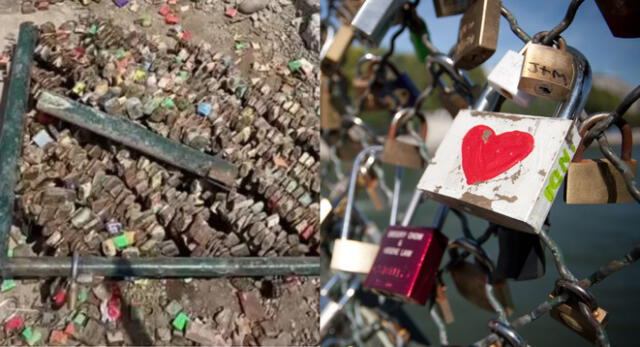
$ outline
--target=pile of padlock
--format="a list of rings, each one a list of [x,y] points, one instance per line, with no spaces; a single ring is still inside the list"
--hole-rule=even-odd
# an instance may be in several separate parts
[[[36,63],[32,72],[31,93],[35,96],[43,90],[53,91],[102,109],[112,115],[126,118],[164,136],[204,152],[220,155],[238,167],[237,188],[230,191],[213,187],[204,189],[201,181],[126,150],[118,144],[104,141],[75,128],[71,132],[62,130],[68,126],[40,112],[29,118],[23,152],[29,159],[22,162],[20,189],[26,218],[42,228],[47,241],[43,251],[65,256],[76,250],[81,253],[114,255],[127,248],[133,248],[132,256],[190,254],[196,256],[264,256],[313,254],[318,244],[319,143],[313,96],[313,76],[307,76],[301,69],[293,74],[286,65],[248,80],[239,70],[244,60],[216,52],[206,43],[194,44],[178,39],[172,47],[158,37],[151,38],[137,32],[128,32],[106,20],[88,17],[63,23],[57,29],[51,22],[40,25],[41,37],[36,48]],[[103,243],[124,231],[135,231],[135,236],[114,249]],[[110,232],[110,224],[119,226]]]
[[[321,332],[326,342],[351,343],[375,337],[385,346],[409,341],[408,331],[396,305],[391,310],[370,297],[374,293],[397,301],[437,305],[430,313],[440,331],[440,343],[449,344],[444,323],[453,322],[453,313],[447,301],[442,276],[449,272],[459,294],[477,306],[498,315],[489,324],[491,334],[480,343],[527,345],[516,329],[526,323],[508,318],[513,311],[507,280],[525,281],[540,278],[545,274],[544,246],[550,248],[560,269],[560,276],[544,311],[594,344],[606,344],[607,312],[598,306],[584,281],[579,282],[562,263],[559,249],[548,235],[548,214],[567,175],[565,201],[570,204],[595,204],[640,201],[640,194],[634,182],[637,162],[631,158],[631,131],[621,115],[640,95],[636,87],[615,112],[588,116],[583,110],[591,88],[591,71],[588,59],[560,35],[571,23],[582,1],[572,0],[562,24],[530,37],[499,0],[433,1],[437,17],[462,15],[456,45],[445,55],[431,43],[429,29],[416,10],[417,4],[400,0],[330,1],[321,59],[322,182],[328,191],[321,204],[323,250],[331,259],[321,294]],[[632,1],[596,1],[615,37],[640,37],[640,7]],[[408,28],[416,56],[431,76],[431,84],[421,93],[408,74],[390,62],[397,37]],[[501,16],[506,18],[514,34],[523,41],[523,48],[508,51],[488,76],[486,86],[474,85],[467,73],[489,59],[496,50]],[[607,160],[582,160],[582,153],[594,138],[606,147],[603,131],[615,123],[624,135],[621,158],[603,148]],[[353,40],[370,47],[378,46],[393,26],[390,51],[379,57],[367,52],[357,61],[354,79],[350,81],[343,65]],[[536,97],[560,102],[554,115],[549,117],[502,113],[498,111],[506,98],[525,108]],[[391,208],[389,225],[383,233],[354,206],[358,187],[364,187],[377,210]],[[425,169],[400,224],[398,210],[403,169]],[[437,90],[441,103],[454,119],[448,128],[428,123],[431,116],[422,109],[426,99]],[[415,211],[426,198],[441,204],[432,226],[410,226]],[[386,109],[390,115],[387,136],[379,136],[361,115],[374,110],[380,118]],[[449,211],[462,221],[464,237],[449,240],[440,230]],[[488,220],[489,226],[481,237],[474,237],[467,224],[466,213]],[[498,237],[499,255],[495,263],[482,247],[493,236]],[[395,166],[393,190],[386,186],[380,164]],[[346,164],[352,167],[348,178],[341,169]],[[355,100],[349,99],[349,89],[354,90]],[[430,136],[442,138],[440,142],[429,141]],[[540,313],[525,317],[531,322]]]

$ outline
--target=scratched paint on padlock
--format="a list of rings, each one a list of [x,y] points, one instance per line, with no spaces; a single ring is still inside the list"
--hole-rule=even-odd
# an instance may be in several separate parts
[[[541,227],[553,201],[549,199],[551,192],[554,199],[557,194],[557,187],[565,177],[560,162],[565,150],[572,157],[571,145],[578,145],[580,138],[572,121],[558,118],[462,110],[454,120],[451,127],[419,182],[418,189],[424,190],[431,199],[499,224],[519,230],[533,232]],[[463,164],[463,154],[461,150],[464,137],[471,129],[478,126],[488,126],[494,132],[487,139],[512,132],[528,133],[533,139],[533,147],[528,155],[521,153],[513,157],[520,159],[504,171],[490,178],[477,174],[467,178]],[[552,182],[549,192],[545,194],[545,188]],[[555,175],[554,181],[550,182],[551,175]]]
[[[497,134],[489,126],[483,125],[477,125],[469,130],[463,138],[461,151],[462,153],[462,166],[466,179],[467,184],[474,184],[491,179],[503,173],[511,168],[528,156],[534,148],[534,139],[532,135],[528,133],[520,131],[514,131]]]

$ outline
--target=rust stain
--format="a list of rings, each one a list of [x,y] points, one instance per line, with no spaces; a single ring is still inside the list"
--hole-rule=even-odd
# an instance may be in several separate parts
[[[477,117],[490,118],[488,117],[494,118],[498,118],[505,119],[513,121],[519,121],[527,119],[527,117],[522,116],[513,114],[503,113],[484,112],[482,111],[473,111],[472,110],[471,115]]]
[[[498,199],[499,200],[504,200],[508,202],[512,203],[516,201],[517,201],[518,197],[516,196],[507,196],[499,194],[496,194],[496,196]]]
[[[442,186],[436,186],[433,192],[436,194],[440,193],[439,192],[442,188]]]
[[[492,209],[492,205],[493,201],[483,196],[478,195],[468,192],[466,192],[462,195],[461,200],[462,200],[481,207],[488,209]]]
[[[543,177],[545,177],[547,173],[545,170],[542,169],[538,171],[539,172],[537,173]]]
[[[499,189],[500,191],[500,187],[499,186],[495,186],[493,189],[494,192],[498,191]]]
[[[521,173],[521,169],[519,169],[519,170],[515,172],[509,177],[511,181],[511,182],[515,184],[515,181],[520,177]]]

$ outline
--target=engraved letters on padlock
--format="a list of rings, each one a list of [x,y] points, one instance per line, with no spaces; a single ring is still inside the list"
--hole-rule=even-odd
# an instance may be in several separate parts
[[[425,304],[434,286],[438,269],[447,244],[447,238],[436,229],[431,228],[391,226],[386,232],[381,243],[379,252],[365,282],[365,287],[375,290],[403,301]]]
[[[532,95],[559,101],[565,100],[568,96],[573,84],[574,78],[574,64],[573,57],[570,53],[566,51],[566,44],[564,39],[560,39],[558,48],[549,47],[541,44],[530,44],[525,52],[520,81],[518,86],[519,90]]]
[[[466,11],[461,20],[455,52],[455,67],[469,70],[478,66],[490,58],[496,50],[499,26],[500,14],[500,0],[476,0]]]

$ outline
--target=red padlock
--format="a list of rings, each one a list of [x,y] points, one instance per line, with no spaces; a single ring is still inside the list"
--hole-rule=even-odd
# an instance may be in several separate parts
[[[441,207],[433,227],[415,227],[389,226],[381,242],[379,252],[364,284],[368,288],[402,301],[406,301],[424,305],[431,295],[443,255],[447,246],[448,240],[439,230],[447,210],[447,207]]]

